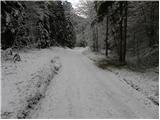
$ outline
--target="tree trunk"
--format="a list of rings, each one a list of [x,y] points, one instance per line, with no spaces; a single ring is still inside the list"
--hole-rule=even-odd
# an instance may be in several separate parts
[[[140,55],[139,50],[139,43],[138,39],[136,39],[137,45],[136,43],[137,47],[137,66],[139,66],[140,62],[140,57],[139,53]]]
[[[123,22],[123,5],[122,7],[123,2],[121,0],[119,4],[120,4],[120,20],[119,24],[120,32],[120,37],[119,46],[120,44],[119,49],[119,60],[122,64],[123,62],[123,57],[122,59],[123,53],[122,52],[123,46],[122,42],[123,44],[123,24],[122,26]]]
[[[107,57],[108,55],[108,16],[106,16],[106,38],[105,42],[106,48],[106,53],[105,51]]]
[[[96,27],[96,52],[100,51],[99,50],[98,41],[98,24]]]
[[[92,29],[93,39],[93,51],[96,51],[96,39],[95,34],[95,30],[94,25]]]
[[[135,56],[136,56],[136,52],[137,44],[135,36],[135,31],[133,34],[133,38],[134,44],[133,42],[134,47],[134,51],[133,51]]]
[[[123,46],[123,50],[122,61],[125,65],[126,59],[126,48],[127,34],[127,13],[128,5],[126,4],[128,4],[126,0],[125,2],[125,13],[124,26],[124,37]]]

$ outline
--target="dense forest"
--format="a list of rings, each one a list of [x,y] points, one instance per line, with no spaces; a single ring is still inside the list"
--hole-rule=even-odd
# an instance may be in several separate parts
[[[93,51],[104,53],[107,56],[113,57],[118,60],[121,64],[125,64],[127,60],[127,62],[137,66],[141,65],[144,66],[158,66],[158,60],[159,38],[159,5],[158,1],[136,1],[138,2],[132,1],[94,1],[96,2],[88,1],[84,1],[82,0],[80,5],[78,5],[77,13],[81,15],[86,16],[85,22],[83,22],[84,31],[82,31],[80,35],[76,35],[78,36],[77,40],[83,43],[84,37],[86,42],[91,47]]]
[[[72,4],[66,1],[32,1],[28,2],[20,1],[2,1],[1,4],[2,9],[1,14],[2,14],[1,41],[1,45],[2,49],[10,48],[14,48],[18,49],[26,47],[30,48],[31,47],[44,48],[52,46],[64,46],[72,48],[76,46],[82,47],[89,46],[93,51],[103,53],[107,56],[113,57],[118,60],[121,65],[126,64],[126,62],[139,66],[139,64],[143,66],[156,66],[158,65],[159,29],[159,5],[157,1],[150,2],[136,1],[138,2],[126,1],[86,1],[82,0],[77,7],[77,9],[73,9]]]
[[[38,2],[30,1],[26,2],[22,1],[2,1],[1,4],[2,12],[1,10],[2,18],[2,29],[1,27],[2,34],[1,32],[2,38],[2,49],[5,49],[10,47],[14,48],[33,47],[44,48],[49,47],[54,45],[59,46],[67,46],[71,48],[74,47],[75,41],[75,35],[72,23],[71,23],[70,19],[67,18],[65,14],[65,9],[69,12],[70,8],[67,8],[68,2],[54,1],[36,1]]]

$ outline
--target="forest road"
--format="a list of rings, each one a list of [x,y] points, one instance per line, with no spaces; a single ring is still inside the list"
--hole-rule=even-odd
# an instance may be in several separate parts
[[[149,105],[144,104],[144,100],[145,100],[144,96],[140,94],[140,93],[133,89],[125,83],[123,81],[119,80],[117,76],[111,72],[102,70],[96,67],[91,60],[90,60],[85,56],[79,52],[74,50],[53,48],[53,50],[60,58],[62,66],[58,74],[54,78],[51,83],[46,93],[46,98],[42,99],[41,104],[39,108],[32,116],[32,118],[73,118],[158,118],[158,112],[155,107],[152,103],[148,103]]]

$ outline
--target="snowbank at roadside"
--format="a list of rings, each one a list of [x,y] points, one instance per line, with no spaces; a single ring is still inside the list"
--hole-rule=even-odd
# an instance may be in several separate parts
[[[156,72],[155,71],[156,68],[148,69],[143,72],[139,72],[130,70],[126,68],[118,69],[117,69],[110,67],[109,69],[115,73],[121,80],[123,80],[132,87],[138,91],[142,93],[154,103],[154,104],[159,105],[159,74]]]
[[[36,106],[40,100],[42,98],[45,96],[45,92],[50,82],[61,66],[59,57],[58,57],[54,55],[52,50],[51,49],[47,49],[39,50],[35,49],[33,50],[28,50],[22,51],[18,54],[22,57],[21,58],[22,61],[14,63],[11,61],[2,61],[2,78],[1,82],[2,86],[1,91],[2,89],[2,98],[1,113],[1,117],[4,118],[28,118],[32,110],[34,110]]]

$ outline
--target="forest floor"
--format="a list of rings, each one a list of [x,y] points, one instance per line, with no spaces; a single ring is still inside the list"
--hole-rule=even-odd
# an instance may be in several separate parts
[[[2,117],[5,118],[73,118],[158,118],[158,105],[146,97],[146,95],[138,91],[124,80],[122,78],[128,75],[128,79],[131,73],[133,77],[138,77],[139,82],[139,76],[134,76],[137,75],[129,71],[124,72],[114,70],[107,69],[105,70],[98,67],[94,64],[93,59],[101,59],[105,56],[101,55],[97,56],[94,53],[90,52],[88,48],[77,48],[73,49],[55,48],[50,49],[36,50],[31,50],[28,52],[21,52],[19,56],[22,56],[22,61],[14,64],[10,62],[2,61]],[[155,78],[156,84],[158,83],[157,79]],[[57,72],[57,68],[61,68]],[[153,79],[154,76],[149,76]],[[149,88],[151,86],[145,86]],[[56,76],[55,74],[58,72]]]

